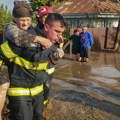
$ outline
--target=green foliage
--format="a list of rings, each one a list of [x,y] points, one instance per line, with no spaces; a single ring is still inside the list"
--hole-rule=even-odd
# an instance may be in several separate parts
[[[46,5],[47,5],[47,0],[30,0],[30,3],[32,7],[33,11],[35,11],[39,10],[40,7]]]
[[[9,11],[7,6],[3,7],[5,6],[2,4],[0,6],[0,34],[2,32],[6,24],[10,21],[11,21],[12,17],[12,15],[10,11]]]
[[[63,35],[63,38],[64,42],[68,41],[70,36],[70,27],[68,27],[70,26],[66,27],[66,29]]]
[[[46,6],[44,5],[51,6],[52,6],[62,2],[66,0],[29,0],[32,7],[33,11],[35,11],[39,10],[41,6]]]

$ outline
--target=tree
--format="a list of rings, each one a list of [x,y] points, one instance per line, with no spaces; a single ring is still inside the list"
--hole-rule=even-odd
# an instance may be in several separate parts
[[[41,6],[46,6],[44,5],[51,6],[52,6],[62,2],[66,0],[29,0],[32,7],[33,11],[35,11],[39,10]]]
[[[12,15],[10,11],[9,11],[7,6],[3,7],[5,6],[2,4],[0,6],[0,34],[2,32],[6,24],[10,22],[8,21],[11,21],[12,17]]]

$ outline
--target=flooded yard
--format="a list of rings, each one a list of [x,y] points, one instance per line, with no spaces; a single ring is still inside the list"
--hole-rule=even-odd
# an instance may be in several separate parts
[[[66,55],[65,58],[60,60],[58,66],[57,64],[56,69],[52,83],[51,98],[51,102],[54,107],[50,113],[54,116],[50,117],[50,120],[74,120],[86,120],[120,120],[120,61],[120,54],[114,53],[100,53],[92,52],[91,55],[91,62],[87,63],[84,63],[76,61],[72,61],[69,57],[69,55]]]
[[[59,67],[56,71],[54,77],[53,83],[60,85],[60,87],[66,88],[69,89],[69,88],[75,90],[89,94],[95,95],[100,98],[104,99],[113,103],[120,105],[120,56],[119,54],[107,53],[92,53],[91,57],[91,61],[93,62],[87,63],[83,63],[75,61],[72,61],[64,59],[65,60],[60,61]],[[62,65],[62,61],[64,65]]]

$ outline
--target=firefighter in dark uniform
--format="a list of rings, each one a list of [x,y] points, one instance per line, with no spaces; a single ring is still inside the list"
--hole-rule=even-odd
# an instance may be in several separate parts
[[[44,77],[46,73],[48,62],[46,61],[50,61],[54,63],[54,54],[53,54],[57,49],[55,45],[54,45],[50,48],[45,50],[41,47],[29,48],[16,47],[12,42],[8,41],[1,45],[1,52],[0,57],[5,61],[7,61],[10,79],[10,87],[8,90],[8,94],[10,103],[10,107],[11,113],[15,120],[41,120],[42,118],[42,114],[43,88],[43,83],[45,82]],[[44,32],[45,37],[49,38],[52,42],[53,44],[59,40],[61,38],[65,28],[65,24],[62,16],[58,14],[53,13],[48,16],[45,23]]]
[[[51,7],[46,6],[42,6],[38,11],[37,17],[37,21],[38,23],[36,27],[35,28],[37,32],[38,36],[39,35],[43,32],[42,31],[44,28],[45,19],[46,19],[49,13],[53,13],[53,11]],[[53,78],[53,74],[55,70],[55,68],[54,63],[50,62],[49,63],[49,67],[48,65],[47,70],[48,76],[46,76],[46,82],[44,84],[44,104],[45,106],[48,102],[48,98],[50,90],[52,78]],[[64,43],[62,43],[62,39],[60,38],[58,42],[55,44],[57,48],[61,48],[59,49],[60,51],[61,49],[61,54],[65,54],[62,52],[63,51],[62,48],[62,46],[60,46]]]
[[[43,45],[45,48],[49,48],[52,44],[52,42],[50,42],[50,40],[44,37],[39,36],[30,34],[26,31],[31,25],[31,17],[32,13],[31,9],[28,4],[24,4],[26,5],[25,7],[23,3],[22,4],[22,8],[21,6],[20,8],[21,4],[15,4],[15,6],[18,5],[18,7],[13,7],[17,9],[15,10],[14,8],[13,14],[14,18],[12,22],[10,22],[4,32],[4,39],[5,41],[9,39],[13,42],[18,46],[23,47],[31,47],[31,43],[35,42],[36,43]],[[0,74],[1,74],[0,81],[0,92],[1,90],[0,95],[0,119],[2,119],[1,116],[1,114],[5,100],[6,96],[7,89],[9,88],[9,79],[7,77],[7,71],[6,74],[5,78],[3,74],[5,73],[4,68],[6,67],[2,66],[1,69],[2,67]],[[16,10],[16,15],[15,13]],[[22,18],[25,17],[24,19]],[[20,0],[19,2],[21,2]]]

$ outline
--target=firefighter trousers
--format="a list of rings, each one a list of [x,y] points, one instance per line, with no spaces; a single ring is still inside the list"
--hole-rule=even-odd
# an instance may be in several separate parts
[[[33,97],[32,96],[30,97],[9,97],[9,103],[8,107],[10,110],[10,119],[13,120],[43,120],[43,93],[40,93],[40,94]]]
[[[49,74],[51,75],[48,75],[48,77],[44,79],[46,80],[43,85],[44,91],[44,95],[43,93],[44,99],[44,105],[48,102],[49,92],[50,92],[51,84],[53,76],[53,74]]]

